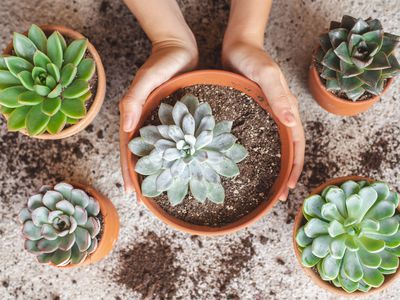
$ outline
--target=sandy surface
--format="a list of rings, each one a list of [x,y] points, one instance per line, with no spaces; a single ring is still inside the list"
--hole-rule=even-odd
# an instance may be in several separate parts
[[[303,273],[294,257],[291,240],[293,217],[308,191],[329,177],[356,174],[370,176],[386,180],[400,190],[399,163],[400,129],[399,121],[400,105],[399,82],[394,84],[383,100],[366,113],[354,118],[342,118],[326,113],[311,98],[306,85],[308,64],[319,33],[327,26],[330,19],[336,19],[345,13],[364,17],[373,16],[381,19],[388,32],[400,33],[400,2],[391,0],[358,1],[288,0],[275,1],[267,31],[265,47],[280,64],[293,92],[298,98],[308,141],[306,163],[301,181],[286,203],[280,203],[264,218],[246,230],[230,236],[214,238],[194,238],[172,230],[157,220],[131,196],[124,196],[119,165],[118,138],[118,102],[139,67],[149,54],[150,44],[136,21],[119,0],[88,0],[72,1],[26,0],[22,1],[2,0],[0,12],[0,46],[5,47],[14,31],[25,31],[32,22],[40,24],[51,23],[67,25],[85,34],[99,50],[106,68],[108,82],[107,98],[100,114],[86,131],[60,142],[44,142],[7,132],[4,123],[0,123],[0,299],[140,299],[144,298],[219,299],[338,299],[314,285]],[[17,214],[25,203],[27,197],[38,189],[42,183],[52,183],[62,179],[79,181],[90,184],[112,199],[119,212],[122,224],[119,240],[113,252],[108,258],[93,266],[66,270],[60,270],[37,264],[33,256],[23,251]],[[228,1],[204,1],[186,0],[180,2],[188,21],[198,38],[203,68],[218,68],[220,45],[229,10]],[[370,299],[398,299],[399,282]],[[135,261],[146,259],[151,262],[158,252],[165,260],[159,267],[138,267]],[[143,282],[139,285],[141,273],[144,269]]]

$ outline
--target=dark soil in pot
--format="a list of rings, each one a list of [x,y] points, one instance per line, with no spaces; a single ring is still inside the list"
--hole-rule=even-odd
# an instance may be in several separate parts
[[[166,193],[152,199],[167,213],[179,219],[195,225],[218,227],[229,224],[238,220],[258,207],[263,201],[267,201],[271,187],[277,178],[280,170],[281,148],[278,128],[271,116],[250,97],[243,93],[230,87],[225,87],[213,85],[195,85],[179,90],[165,99],[166,102],[172,105],[187,93],[191,93],[198,97],[200,101],[209,103],[217,122],[224,120],[234,120],[232,133],[238,138],[238,142],[248,150],[249,154],[247,158],[238,164],[240,171],[240,175],[230,179],[221,177],[225,192],[225,200],[223,204],[215,204],[207,200],[203,204],[198,202],[189,194],[182,203],[174,207],[170,205]],[[147,124],[159,125],[157,108],[145,123]]]

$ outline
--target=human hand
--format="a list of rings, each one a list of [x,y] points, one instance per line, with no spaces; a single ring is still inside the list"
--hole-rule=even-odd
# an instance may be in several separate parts
[[[156,88],[175,75],[182,72],[192,69],[196,66],[198,59],[198,54],[196,44],[189,45],[176,41],[163,41],[153,45],[152,53],[148,59],[144,64],[137,72],[128,90],[120,103],[121,119],[121,125],[125,132],[130,132],[135,128],[140,118],[143,106],[150,93]]]
[[[289,188],[293,189],[297,183],[302,171],[304,162],[305,142],[304,132],[298,108],[297,100],[290,91],[283,74],[279,67],[269,55],[265,52],[263,48],[242,42],[238,42],[233,44],[223,44],[222,60],[224,67],[240,73],[259,84],[264,93],[267,97],[272,110],[280,121],[286,126],[290,128],[292,133],[294,148],[294,160],[290,176],[288,181],[288,185],[279,197],[280,201],[285,201],[288,196]]]

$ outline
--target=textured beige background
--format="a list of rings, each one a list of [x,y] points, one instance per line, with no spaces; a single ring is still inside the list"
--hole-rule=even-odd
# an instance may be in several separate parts
[[[82,0],[78,1],[48,0],[0,0],[0,44],[3,48],[9,41],[13,31],[25,31],[32,22],[39,24],[52,23],[70,26],[88,36],[98,49],[103,59],[108,79],[106,100],[101,112],[89,128],[77,136],[56,142],[44,142],[7,132],[3,120],[0,124],[0,299],[141,299],[143,295],[116,283],[114,279],[121,267],[120,253],[139,242],[143,242],[148,232],[153,232],[173,249],[178,249],[172,264],[182,270],[176,281],[177,290],[174,297],[184,299],[338,299],[335,295],[324,292],[305,277],[294,257],[291,241],[293,217],[303,198],[311,188],[329,177],[353,174],[365,175],[387,180],[399,190],[400,99],[398,79],[381,102],[363,115],[352,118],[337,117],[322,111],[312,99],[306,85],[308,62],[319,33],[328,26],[329,20],[340,18],[344,13],[365,17],[380,17],[388,32],[400,34],[400,1],[394,0],[355,1],[313,0],[275,0],[266,36],[265,47],[280,64],[295,95],[299,98],[302,117],[307,131],[307,163],[300,183],[287,202],[278,204],[271,213],[247,230],[227,237],[191,239],[188,235],[175,232],[158,221],[131,197],[124,197],[119,166],[118,137],[118,101],[138,68],[149,54],[150,44],[138,24],[120,0]],[[87,182],[112,199],[118,209],[122,223],[120,237],[114,251],[108,258],[94,266],[70,270],[59,270],[37,264],[32,256],[23,251],[17,214],[24,204],[28,195],[35,192],[42,183],[54,182],[61,179]],[[201,52],[202,67],[218,68],[221,40],[229,12],[229,1],[211,1],[181,0],[180,4],[189,23],[197,37]],[[399,282],[384,292],[370,299],[398,299]],[[221,282],[227,280],[226,272],[234,271],[225,289],[221,291]],[[224,259],[233,262],[233,269],[228,269],[221,263]],[[166,298],[163,294],[153,298]],[[244,247],[242,241],[249,241]]]

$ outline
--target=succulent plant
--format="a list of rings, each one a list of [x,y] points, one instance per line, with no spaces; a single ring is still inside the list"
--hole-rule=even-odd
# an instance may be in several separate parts
[[[45,187],[41,188],[41,193],[35,195],[29,198],[27,206],[20,211],[19,218],[23,226],[22,230],[25,241],[24,247],[29,252],[37,256],[37,260],[41,263],[51,263],[58,266],[64,266],[70,264],[78,264],[84,261],[86,257],[96,250],[101,226],[101,221],[100,208],[98,202],[81,189],[76,189],[72,185],[65,183],[59,183],[52,189]]]
[[[145,126],[140,129],[140,136],[133,139],[129,144],[130,149],[136,156],[142,156],[137,162],[135,169],[139,173],[147,176],[143,181],[141,187],[144,196],[155,197],[166,191],[170,202],[173,206],[181,203],[187,194],[189,188],[192,195],[196,200],[203,203],[207,199],[218,204],[223,203],[225,196],[224,188],[221,183],[220,175],[230,178],[239,174],[239,169],[236,164],[243,160],[248,154],[247,150],[241,145],[236,143],[237,139],[231,132],[233,121],[223,121],[216,123],[209,103],[201,103],[194,95],[187,94],[173,106],[161,102],[158,115],[162,125],[154,126]]]
[[[379,287],[384,281],[384,275],[395,273],[399,265],[400,247],[400,233],[399,229],[400,215],[396,212],[399,202],[398,194],[390,190],[387,184],[380,182],[370,184],[365,181],[346,181],[340,186],[327,186],[320,195],[313,195],[304,200],[303,213],[308,222],[297,230],[296,241],[301,252],[302,264],[307,267],[315,267],[322,279],[328,281],[350,293],[359,290],[365,292],[369,291],[372,287]]]
[[[349,99],[356,101],[367,92],[374,95],[380,95],[384,89],[387,79],[395,76],[400,73],[400,66],[394,54],[394,50],[400,41],[400,37],[384,32],[380,21],[376,19],[356,19],[350,16],[345,15],[340,22],[331,22],[329,32],[320,36],[320,46],[315,56],[316,61],[323,67],[320,76],[326,80],[326,88],[330,91],[339,91],[344,92]]]
[[[57,30],[47,38],[44,32],[36,25],[31,25],[27,36],[14,32],[13,41],[13,55],[7,56],[0,56],[0,111],[7,116],[8,120],[7,124],[10,131],[19,131],[24,129],[32,136],[46,132],[53,134],[60,132],[66,124],[74,124],[86,115],[86,107],[85,102],[92,97],[90,90],[89,81],[95,73],[95,62],[90,58],[85,58],[88,41],[84,39],[74,40],[68,45],[64,38]]]

